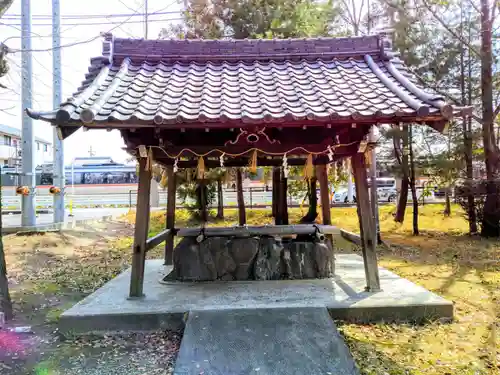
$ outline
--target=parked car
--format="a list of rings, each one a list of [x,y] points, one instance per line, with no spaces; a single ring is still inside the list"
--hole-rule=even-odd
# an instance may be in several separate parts
[[[377,195],[379,201],[388,202],[392,202],[396,200],[397,195],[396,184],[396,180],[393,178],[377,178]],[[342,187],[334,192],[333,197],[333,203],[348,203],[348,191],[347,187]],[[356,202],[355,192],[353,192],[353,201]]]

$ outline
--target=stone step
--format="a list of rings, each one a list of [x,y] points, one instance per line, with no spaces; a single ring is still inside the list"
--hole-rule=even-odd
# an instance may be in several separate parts
[[[262,375],[355,375],[359,374],[349,350],[339,333],[326,308],[315,307],[289,308],[201,311],[190,311],[173,375],[245,375],[249,374]]]

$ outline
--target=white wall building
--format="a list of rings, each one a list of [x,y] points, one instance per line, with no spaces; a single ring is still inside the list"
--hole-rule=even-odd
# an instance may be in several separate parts
[[[0,165],[15,167],[16,165],[20,167],[22,162],[22,153],[21,130],[17,128],[1,124],[0,125]],[[53,151],[51,142],[45,140],[35,136],[35,165],[38,166],[47,163],[53,163]]]

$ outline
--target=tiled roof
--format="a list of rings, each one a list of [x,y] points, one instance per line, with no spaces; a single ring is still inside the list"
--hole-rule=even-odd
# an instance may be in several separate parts
[[[64,123],[95,124],[104,123],[111,127],[122,122],[165,124],[179,123],[240,122],[246,123],[314,120],[327,122],[344,121],[411,121],[416,119],[442,122],[453,115],[453,108],[445,103],[442,97],[423,92],[402,62],[385,49],[385,42],[380,35],[355,38],[334,38],[289,40],[234,40],[230,41],[180,40],[148,40],[114,39],[107,34],[102,57],[93,59],[85,80],[73,97],[64,102],[59,110],[48,112],[29,112],[31,116],[63,125]]]

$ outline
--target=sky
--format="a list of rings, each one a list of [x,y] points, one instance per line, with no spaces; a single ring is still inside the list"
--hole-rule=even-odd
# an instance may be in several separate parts
[[[143,15],[144,11],[144,0],[61,0],[61,45],[87,40],[104,32],[112,31],[114,36],[140,38],[144,37]],[[124,162],[131,157],[122,149],[124,144],[118,131],[97,130],[85,132],[79,130],[64,141],[65,164],[70,164],[74,157],[89,156],[90,147],[96,156],[111,156],[117,161]],[[91,42],[74,46],[62,48],[62,80],[63,100],[69,98],[82,82],[90,64],[90,58],[101,55],[102,37]],[[21,103],[21,52],[8,55],[10,72],[0,80],[4,85],[8,86],[8,90],[0,89],[0,123],[21,129],[23,109]],[[32,52],[33,78],[32,98],[34,110],[53,110],[52,95],[52,51]],[[32,49],[50,49],[52,45],[52,32],[51,19],[38,16],[50,16],[52,11],[52,0],[31,0],[32,24]],[[149,19],[148,28],[148,39],[156,39],[161,29],[172,23],[180,22],[182,7],[178,0],[148,0]],[[21,0],[16,0],[9,10],[0,21],[0,42],[9,38],[5,43],[10,49],[21,49],[21,33],[20,28]],[[53,138],[53,129],[51,125],[41,121],[33,121],[35,135],[52,142]],[[117,15],[128,14],[124,17],[75,19],[65,19],[64,16],[79,15],[98,15],[107,16],[112,14]],[[172,14],[152,15],[153,12],[172,12]],[[132,17],[127,21],[131,14],[141,14]],[[98,25],[87,25],[91,23],[101,23]]]

